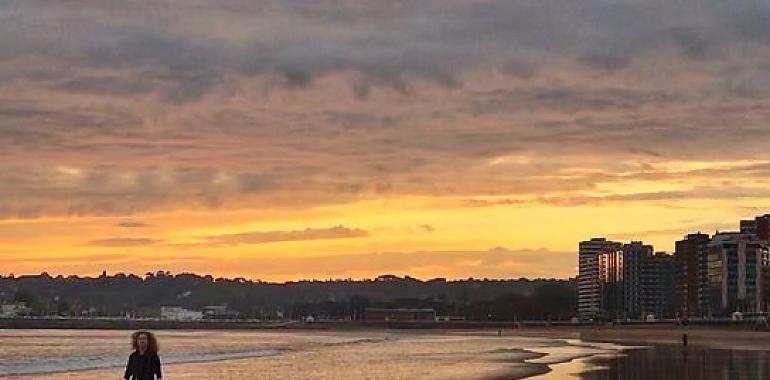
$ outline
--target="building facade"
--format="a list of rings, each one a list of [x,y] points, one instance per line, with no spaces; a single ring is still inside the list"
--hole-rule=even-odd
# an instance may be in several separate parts
[[[623,245],[623,290],[624,316],[627,318],[632,318],[636,319],[644,316],[645,309],[650,307],[652,301],[646,291],[647,290],[643,285],[643,280],[648,282],[652,279],[649,265],[650,259],[653,255],[654,249],[652,245],[645,244],[640,241],[634,241]]]
[[[755,235],[757,239],[766,243],[770,243],[770,214],[758,215],[754,219],[740,220],[740,233]]]
[[[434,309],[420,309],[398,308],[394,309],[378,308],[366,308],[365,313],[365,320],[390,321],[436,321],[436,313]]]
[[[770,267],[770,257],[767,244],[758,239],[758,235],[737,232],[717,233],[708,247],[708,273],[707,278],[709,286],[709,316],[724,316],[736,311],[754,313],[767,311],[767,294],[766,290],[768,271]]]
[[[25,303],[16,303],[0,304],[0,318],[12,318],[29,315],[31,311],[29,307],[27,307]]]
[[[189,321],[195,320],[199,320],[203,319],[203,311],[198,311],[185,309],[179,306],[161,306],[160,316],[162,320]]]
[[[578,261],[578,314],[580,319],[592,319],[601,316],[603,299],[602,283],[600,277],[600,255],[608,253],[618,253],[622,256],[622,243],[618,242],[610,241],[604,238],[594,238],[579,243]],[[608,273],[604,273],[604,278],[609,278]],[[609,263],[605,263],[605,268],[608,268]],[[609,260],[608,256],[605,260]]]
[[[755,231],[754,233],[758,239],[758,240],[762,241],[766,243],[770,243],[770,214],[764,214],[766,215],[757,216],[755,219]]]
[[[675,287],[675,306],[677,314],[681,316],[701,316],[708,307],[708,285],[706,276],[708,260],[708,246],[710,242],[709,234],[696,233],[687,235],[675,243],[674,263]]]
[[[229,308],[227,305],[215,305],[213,306],[204,306],[202,310],[203,319],[217,319],[221,320],[226,319],[238,319],[238,312]]]
[[[674,316],[673,302],[674,284],[674,271],[673,256],[663,252],[658,252],[644,260],[642,267],[638,285],[640,293],[641,311],[639,318],[644,319],[651,315],[655,318],[669,318]]]
[[[624,311],[624,252],[620,250],[603,252],[598,255],[598,279],[601,298],[599,316],[606,319],[611,319],[622,318]]]
[[[756,220],[754,219],[750,219],[748,220],[741,220],[739,225],[740,233],[745,234],[749,234],[756,235]]]

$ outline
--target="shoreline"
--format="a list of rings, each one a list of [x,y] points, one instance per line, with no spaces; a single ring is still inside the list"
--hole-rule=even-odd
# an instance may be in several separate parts
[[[508,338],[527,338],[553,340],[553,344],[540,345],[514,349],[526,354],[522,357],[510,357],[506,362],[506,370],[485,378],[494,380],[515,379],[558,379],[569,374],[578,376],[582,373],[601,369],[594,366],[599,363],[623,356],[633,350],[658,350],[662,347],[677,350],[683,349],[680,340],[682,334],[688,334],[690,353],[706,350],[725,350],[770,351],[770,333],[744,330],[696,327],[674,328],[663,326],[632,327],[628,326],[600,327],[561,327],[504,329],[501,338],[501,342]],[[364,329],[274,329],[261,329],[265,334],[272,334],[313,332],[323,334],[345,333],[354,335],[367,332],[378,332],[399,334],[404,338],[426,335],[437,335],[450,336],[462,340],[480,337],[490,340],[497,340],[499,330],[493,329]],[[172,366],[196,364],[206,366],[215,361],[233,363],[217,366],[224,368],[233,365],[237,367],[255,360],[258,356],[247,355],[243,357],[219,358],[214,360],[204,359],[199,361],[182,360],[167,364]],[[16,374],[13,378],[29,378],[29,375]],[[288,350],[285,354],[297,354],[301,351]],[[343,342],[341,350],[352,343]],[[291,361],[291,358],[282,358],[277,361]],[[260,329],[253,329],[254,333],[259,334]],[[364,340],[365,344],[378,342]],[[327,346],[334,347],[340,345],[335,343]],[[176,328],[167,331],[181,331]],[[234,329],[233,332],[245,330]],[[359,341],[352,342],[361,345]]]
[[[546,331],[550,332],[567,331],[650,331],[669,330],[726,331],[766,333],[770,336],[770,329],[756,329],[756,325],[751,321],[700,321],[692,322],[686,327],[679,326],[671,321],[649,322],[633,322],[615,325],[577,324],[564,321],[551,322],[541,321],[508,322],[466,321],[373,321],[364,320],[350,321],[318,321],[314,322],[286,321],[218,320],[178,321],[174,320],[107,318],[0,318],[0,329],[60,329],[137,330],[141,329],[162,330],[317,330],[346,331],[383,329],[388,330],[494,330],[517,331]]]
[[[153,320],[33,319],[0,319],[0,330],[31,329],[119,330],[134,331],[138,330],[221,331],[241,331],[298,332],[305,331],[328,332],[396,331],[420,334],[444,333],[449,334],[494,335],[560,339],[578,339],[588,343],[613,343],[623,345],[682,345],[683,335],[687,335],[687,346],[702,348],[747,350],[770,350],[770,331],[751,329],[752,325],[745,323],[726,325],[693,325],[682,327],[667,323],[602,326],[579,326],[571,325],[531,326],[497,322],[409,322],[361,321],[294,323],[211,321],[186,322]]]
[[[563,365],[600,355],[616,353],[619,346],[612,345],[604,346],[570,339],[541,337],[537,334],[531,337],[506,334],[502,339],[524,338],[524,343],[532,337],[534,346],[523,346],[499,349],[496,354],[501,358],[510,355],[499,370],[484,379],[505,380],[538,378],[553,372],[558,372]],[[274,360],[295,361],[291,356],[304,355],[318,348],[300,350],[288,349],[265,355],[264,351],[256,355],[252,353],[243,353],[230,357],[206,354],[196,358],[185,357],[173,358],[165,357],[165,364],[169,369],[181,366],[210,366],[231,367],[248,366],[256,360]],[[104,363],[100,365],[69,369],[11,373],[0,375],[0,378],[27,379],[42,376],[53,376],[57,378],[73,373],[79,373],[81,377],[88,374],[101,374],[113,371],[124,363],[116,361]],[[497,336],[487,331],[423,331],[411,330],[409,331],[391,331],[401,336],[392,341],[403,339],[412,339],[423,335],[432,336],[452,337],[462,339],[484,338],[497,341]],[[349,350],[351,345],[366,344],[378,344],[384,342],[391,342],[391,339],[370,339],[356,340],[335,343],[323,343],[322,347],[345,350]],[[296,330],[290,331],[286,330],[287,334],[302,333]],[[323,331],[316,331],[322,334],[337,332]],[[348,331],[347,334],[357,335],[355,331]],[[273,335],[276,331],[264,331]],[[253,332],[259,335],[259,330]],[[419,339],[415,342],[420,343]]]

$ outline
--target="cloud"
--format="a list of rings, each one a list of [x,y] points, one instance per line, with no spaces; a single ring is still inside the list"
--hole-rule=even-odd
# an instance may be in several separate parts
[[[708,224],[689,225],[685,225],[677,227],[662,229],[647,230],[627,232],[607,233],[608,238],[618,240],[638,240],[642,237],[647,237],[674,236],[678,238],[687,234],[697,232],[712,233],[712,231],[739,230],[737,223],[727,224],[729,223],[706,223]]]
[[[608,202],[618,202],[639,201],[643,202],[652,201],[665,201],[688,200],[700,199],[701,200],[725,200],[748,199],[770,199],[770,192],[767,188],[733,187],[732,186],[721,188],[704,186],[683,190],[643,192],[627,194],[616,194],[604,196],[575,196],[543,198],[540,199],[543,203],[562,206],[596,205]]]
[[[547,209],[559,207],[666,207],[675,214],[682,208],[706,212],[739,201],[735,208],[766,204],[770,196],[770,146],[767,123],[770,118],[770,8],[762,1],[570,0],[511,1],[501,0],[443,0],[371,2],[320,0],[219,1],[169,0],[163,2],[6,0],[0,8],[0,220],[41,218],[36,222],[4,221],[4,236],[36,236],[44,219],[108,217],[112,228],[143,228],[138,221],[178,212],[262,210],[297,215],[326,206],[363,201],[414,198],[421,208],[517,207]],[[490,253],[485,251],[361,253],[383,271],[410,273],[468,273],[504,276],[545,257],[554,269],[573,265],[574,255],[527,250]],[[342,227],[279,231],[253,231],[200,238],[192,247],[357,237],[368,231]],[[109,228],[92,237],[91,245],[173,248],[171,242],[149,237],[110,237]],[[352,263],[357,272],[336,268],[355,256],[312,260],[323,270],[315,275],[376,274]],[[272,258],[253,262],[268,273],[301,273],[301,260],[271,263]],[[411,222],[387,231],[430,233],[434,227]],[[157,228],[174,228],[174,221],[165,219]],[[207,263],[189,260],[204,270]]]
[[[92,265],[96,263],[110,264],[119,262],[130,261],[124,254],[95,254],[91,255],[61,256],[33,256],[14,259],[14,262],[23,265],[27,264],[40,265],[49,264],[53,262],[66,265],[79,264]]]
[[[36,1],[6,1],[2,45],[9,58],[22,53],[26,57],[51,58],[96,69],[117,68],[142,72],[141,81],[128,81],[71,73],[79,78],[62,83],[65,89],[106,94],[136,95],[154,90],[173,102],[196,99],[227,80],[227,75],[278,75],[288,86],[304,88],[319,78],[337,72],[354,71],[362,75],[355,83],[360,86],[388,86],[399,89],[411,86],[412,77],[451,87],[469,70],[490,65],[505,66],[518,59],[538,66],[552,64],[551,56],[573,57],[588,65],[604,69],[622,69],[673,44],[686,56],[703,57],[706,51],[722,48],[733,42],[762,43],[764,7],[737,2],[729,5],[712,3],[627,1],[612,3],[596,0],[576,4],[564,0],[533,3],[497,1],[430,1],[381,5],[330,1],[264,2],[258,5],[229,0],[227,7],[171,0],[161,7],[115,2],[94,3],[85,1],[86,11],[76,11],[60,4]],[[17,26],[41,21],[37,33],[22,33]],[[51,33],[64,24],[67,35]]]
[[[529,202],[525,199],[512,199],[508,198],[502,199],[481,199],[469,198],[467,199],[462,199],[458,201],[459,205],[466,207],[487,207],[500,206],[521,205],[525,205]]]
[[[353,229],[339,225],[331,228],[307,228],[303,230],[279,231],[255,231],[232,234],[214,235],[205,237],[205,245],[261,244],[277,242],[320,240],[335,239],[356,238],[368,236],[368,232],[361,229]]]
[[[524,89],[499,89],[479,93],[476,98],[470,103],[469,110],[472,114],[487,113],[498,113],[505,110],[514,110],[520,107],[532,108],[555,109],[566,111],[632,109],[669,104],[682,100],[681,95],[665,90],[635,89],[611,87],[590,89],[582,88],[571,88],[563,85],[547,87],[535,87]]]
[[[147,223],[142,222],[130,221],[124,221],[116,223],[115,222],[115,226],[123,228],[143,228],[150,227],[151,225]]]
[[[93,240],[86,243],[87,246],[102,247],[139,247],[153,245],[163,242],[159,239],[140,237],[115,237],[113,238],[109,238]]]
[[[435,227],[429,224],[422,224],[419,226],[424,232],[431,233],[435,232]]]
[[[193,168],[154,168],[135,170],[128,170],[117,167],[105,167],[81,169],[60,166],[35,168],[12,166],[0,171],[0,179],[12,184],[0,188],[0,218],[35,218],[47,215],[62,215],[73,216],[96,215],[100,216],[127,215],[150,209],[161,209],[188,204],[214,208],[219,207],[235,194],[245,195],[263,193],[272,186],[271,181],[258,173],[232,173],[221,170]]]
[[[612,53],[600,51],[588,51],[579,57],[579,61],[590,66],[607,70],[615,70],[625,68],[630,64],[630,60],[626,57],[622,55],[616,55]]]
[[[566,203],[594,202],[592,190],[631,179],[627,168],[665,162],[770,159],[765,124],[770,115],[769,38],[765,37],[767,6],[757,2],[584,1],[548,0],[534,2],[436,0],[374,4],[339,1],[227,1],[222,4],[174,0],[155,5],[127,2],[83,0],[67,3],[27,0],[0,4],[0,182],[0,218],[103,215],[118,216],[178,208],[305,207],[397,195],[442,196],[475,199],[484,195],[552,199],[563,196]],[[682,181],[683,174],[636,170],[636,179]],[[488,165],[506,154],[530,158],[527,164]],[[717,189],[735,184],[714,184],[703,169],[695,186]],[[736,167],[720,171],[733,182],[751,169]],[[617,201],[641,201],[656,195],[620,196]],[[759,178],[764,168],[756,168],[750,178]]]

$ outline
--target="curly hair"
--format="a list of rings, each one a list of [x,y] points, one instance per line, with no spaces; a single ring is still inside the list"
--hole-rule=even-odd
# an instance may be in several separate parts
[[[148,331],[139,330],[131,334],[132,349],[136,351],[138,350],[138,339],[141,334],[147,336],[148,342],[147,352],[152,353],[158,353],[159,349],[158,343],[156,338],[154,334]]]

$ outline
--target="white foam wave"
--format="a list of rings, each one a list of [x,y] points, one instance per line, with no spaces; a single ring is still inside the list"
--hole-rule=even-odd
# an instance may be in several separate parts
[[[15,375],[27,375],[64,372],[120,367],[126,365],[127,357],[109,356],[76,356],[74,357],[41,359],[29,360],[7,361],[0,363],[0,376]],[[162,364],[201,362],[206,362],[233,359],[274,356],[280,354],[282,350],[270,349],[257,349],[257,350],[222,352],[191,353],[179,354],[170,354],[162,356]]]

